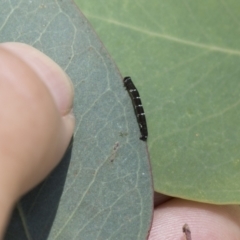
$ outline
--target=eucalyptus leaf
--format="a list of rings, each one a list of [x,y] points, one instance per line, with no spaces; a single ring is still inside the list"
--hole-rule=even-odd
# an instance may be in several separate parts
[[[76,0],[85,15],[93,25],[124,75],[131,75],[139,89],[148,122],[149,134],[148,146],[151,158],[155,190],[168,195],[198,201],[220,204],[240,204],[240,122],[240,45],[239,16],[240,2],[236,0],[224,1],[210,0],[184,0],[180,1],[168,0],[135,1],[125,0],[113,0],[104,5],[104,1],[94,0],[90,1]]]
[[[17,205],[7,231],[5,239],[25,239],[44,240],[79,239],[83,240],[98,239],[146,239],[151,224],[153,199],[153,193],[149,159],[146,143],[139,140],[140,133],[129,95],[123,86],[122,78],[116,66],[99,39],[77,7],[70,0],[38,0],[0,1],[0,42],[10,41],[27,43],[47,54],[65,70],[72,80],[75,89],[74,111],[76,118],[76,127],[73,139],[61,163],[46,180],[31,192],[26,195]]]

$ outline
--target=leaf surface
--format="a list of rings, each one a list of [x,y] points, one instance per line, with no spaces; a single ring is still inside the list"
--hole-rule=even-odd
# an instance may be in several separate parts
[[[146,239],[151,222],[152,208],[152,184],[146,144],[139,140],[139,130],[129,96],[123,87],[122,79],[117,68],[87,21],[72,2],[68,0],[56,1],[45,1],[34,0],[30,1],[0,1],[0,42],[11,41],[22,42],[32,45],[46,54],[59,64],[67,73],[73,81],[75,91],[74,110],[76,118],[76,126],[73,142],[70,146],[63,160],[50,176],[39,186],[27,195],[19,202],[11,220],[5,239],[31,239],[38,240],[49,239],[53,240],[70,239],[88,240],[93,239]]]
[[[240,21],[239,13],[240,1],[232,0],[227,2],[214,0],[180,1],[164,0],[140,1],[114,0],[105,5],[103,1],[92,1],[76,0],[86,17],[90,20],[124,75],[131,75],[140,92],[146,115],[148,121],[149,135],[148,145],[151,158],[155,190],[172,196],[199,201],[219,204],[240,203],[239,183],[240,179],[240,102],[239,98],[240,86],[240,47],[239,43],[240,33],[239,29]]]

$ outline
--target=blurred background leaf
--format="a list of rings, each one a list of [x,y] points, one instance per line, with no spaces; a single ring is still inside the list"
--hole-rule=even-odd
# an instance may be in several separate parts
[[[104,47],[84,17],[70,0],[57,1],[53,0],[32,0],[30,1],[0,1],[0,42],[12,41],[27,43],[42,51],[54,60],[65,70],[72,80],[75,88],[74,110],[76,118],[76,126],[73,142],[70,146],[62,162],[48,178],[19,202],[11,220],[5,239],[18,240],[30,239],[39,240],[48,239],[52,240],[71,239],[104,239],[146,239],[152,219],[153,192],[148,153],[145,142],[139,140],[140,133],[129,95],[123,86],[122,79],[117,68]]]
[[[194,1],[184,0],[180,1],[166,0],[142,0],[138,1],[120,0],[105,1],[101,0],[86,1],[82,0],[75,0],[80,8],[92,24],[119,67],[123,75],[131,75],[140,92],[148,121],[149,135],[148,145],[151,158],[155,190],[168,195],[205,202],[221,204],[240,203],[240,193],[239,189],[240,175],[240,79],[240,40],[240,2],[236,0],[225,1],[209,0]]]

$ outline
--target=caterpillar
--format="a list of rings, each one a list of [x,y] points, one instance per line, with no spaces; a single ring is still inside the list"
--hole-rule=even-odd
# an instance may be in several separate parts
[[[139,93],[137,89],[133,83],[131,77],[128,76],[123,79],[124,85],[130,96],[132,101],[135,113],[138,123],[141,134],[140,140],[145,141],[147,140],[148,136],[148,132],[145,114],[144,111]]]

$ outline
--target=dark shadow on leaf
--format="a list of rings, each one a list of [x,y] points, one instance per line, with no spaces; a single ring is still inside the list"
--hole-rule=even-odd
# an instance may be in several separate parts
[[[71,157],[72,150],[72,146],[73,138],[63,158],[60,163],[48,177],[45,181],[40,184],[30,192],[23,197],[17,205],[14,211],[5,235],[5,240],[27,240],[31,239],[38,240],[43,240],[47,239],[49,234],[57,212],[59,203],[63,190],[66,178]]]

